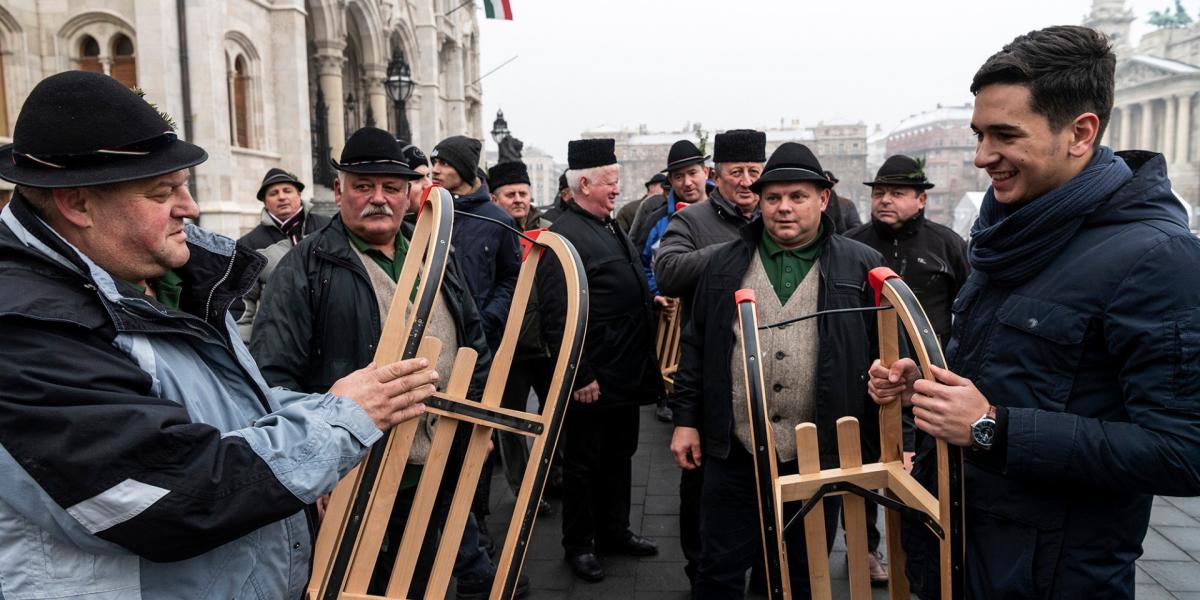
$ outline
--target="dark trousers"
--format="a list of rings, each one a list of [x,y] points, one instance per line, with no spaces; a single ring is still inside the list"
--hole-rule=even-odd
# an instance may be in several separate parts
[[[531,389],[539,399],[539,413],[543,412],[554,368],[554,361],[549,358],[534,358],[515,361],[511,368],[509,377],[502,399],[502,408],[526,411],[528,398]],[[515,496],[523,480],[524,470],[529,457],[528,437],[508,432],[498,432],[498,446],[500,458],[503,463],[505,477]],[[551,468],[556,469],[562,461],[555,461]],[[561,454],[561,445],[556,454]]]
[[[639,408],[636,404],[618,406],[590,405],[572,401],[566,416],[563,464],[563,545],[568,556],[594,552],[596,542],[620,542],[629,529],[631,459],[638,446]]]
[[[689,580],[694,586],[696,579],[696,572],[701,550],[701,502],[703,482],[703,467],[690,470],[682,470],[679,489],[680,503],[679,513],[680,543],[686,562],[684,569]]]
[[[697,600],[720,599],[739,599],[744,597],[746,572],[762,553],[759,508],[752,457],[736,439],[732,439],[729,458],[721,459],[711,455],[706,456],[702,495],[701,522],[702,547],[694,596]],[[784,535],[787,552],[793,598],[808,598],[809,594],[806,550],[803,522],[798,522]],[[841,505],[840,497],[824,500],[827,549],[832,548]],[[784,524],[801,508],[801,502],[784,506]],[[797,473],[796,462],[779,464],[780,475]]]

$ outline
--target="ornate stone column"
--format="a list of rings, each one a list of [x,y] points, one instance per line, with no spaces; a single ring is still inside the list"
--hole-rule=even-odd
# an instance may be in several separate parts
[[[389,131],[393,130],[389,116],[393,111],[389,107],[391,103],[387,95],[384,85],[387,69],[386,65],[370,64],[364,66],[364,82],[368,97],[368,102],[375,127]]]
[[[1174,163],[1189,163],[1192,93],[1178,95],[1178,115],[1176,127],[1174,159]]]
[[[346,136],[344,118],[344,97],[342,76],[343,70],[345,42],[341,40],[323,40],[317,42],[316,60],[320,87],[328,107],[327,123],[330,148],[333,157],[340,157]]]
[[[1164,132],[1164,139],[1160,145],[1160,151],[1164,154],[1167,164],[1174,164],[1174,159],[1177,134],[1176,130],[1177,104],[1178,97],[1174,96],[1168,96],[1165,100],[1166,113],[1163,132]]]
[[[1142,103],[1141,125],[1139,135],[1139,143],[1138,148],[1145,150],[1153,150],[1153,100]]]
[[[1134,147],[1131,137],[1132,131],[1132,105],[1122,105],[1120,109],[1121,118],[1119,136],[1117,140],[1113,145],[1114,149],[1122,150]]]

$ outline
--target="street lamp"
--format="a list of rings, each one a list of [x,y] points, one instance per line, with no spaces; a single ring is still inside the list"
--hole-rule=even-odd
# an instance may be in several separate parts
[[[507,122],[504,117],[502,110],[498,110],[496,119],[494,121],[492,130],[490,133],[493,139],[498,146],[506,139],[508,138],[511,133],[508,127]]]
[[[392,57],[387,66],[387,77],[385,81],[385,89],[394,106],[396,117],[396,136],[401,139],[411,141],[412,137],[409,127],[404,106],[407,100],[411,97],[415,86],[412,77],[410,65],[406,62],[400,49],[396,46],[393,50]]]

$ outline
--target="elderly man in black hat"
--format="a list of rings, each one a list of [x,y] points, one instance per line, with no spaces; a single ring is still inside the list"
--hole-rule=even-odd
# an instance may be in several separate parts
[[[714,142],[714,168],[716,187],[707,198],[686,211],[678,211],[669,222],[661,240],[653,268],[661,292],[669,296],[680,298],[683,304],[682,314],[685,321],[689,318],[692,294],[717,245],[738,238],[738,231],[758,215],[758,195],[750,188],[761,174],[766,157],[765,152],[766,136],[763,132],[741,129],[716,134]],[[700,550],[699,527],[700,490],[702,485],[702,472],[697,465],[685,464],[680,483],[680,540],[687,563],[685,570],[690,580],[694,581],[696,564]]]
[[[573,399],[567,412],[565,430],[563,512],[563,544],[571,570],[585,581],[598,581],[605,576],[596,553],[612,552],[640,556],[656,555],[656,543],[630,531],[631,458],[638,446],[639,405],[654,403],[663,391],[652,338],[654,328],[652,300],[635,250],[610,216],[620,189],[620,173],[612,139],[573,140],[569,143],[567,176],[574,199],[549,229],[571,240],[581,257],[589,284],[589,311],[583,353],[577,368]],[[539,275],[539,293],[543,306],[543,327],[547,340],[562,339],[566,287],[551,258]]]
[[[310,568],[311,535],[304,507],[331,490],[387,428],[421,412],[414,403],[430,395],[432,375],[419,360],[347,371],[315,395],[269,388],[235,332],[227,307],[256,275],[264,259],[230,239],[186,223],[199,217],[199,208],[188,191],[189,168],[207,160],[203,149],[178,139],[171,125],[151,105],[115,80],[97,73],[71,71],[46,78],[32,90],[16,122],[12,144],[0,150],[0,177],[17,184],[15,199],[0,214],[0,446],[0,554],[4,597],[135,597],[147,600],[186,597],[300,597]]]
[[[261,250],[286,238],[294,246],[303,237],[322,227],[329,222],[329,217],[313,214],[301,198],[301,193],[305,187],[295,175],[279,168],[271,168],[264,177],[256,196],[263,206],[260,224],[239,239],[238,243],[253,250]]]
[[[541,211],[534,206],[531,194],[531,185],[527,166],[521,160],[496,164],[488,170],[488,178],[492,201],[514,219],[519,229],[526,230],[548,227],[551,222],[543,217]]]
[[[644,183],[645,193],[641,198],[628,202],[618,210],[615,219],[618,224],[627,234],[631,233],[633,223],[643,203],[650,198],[665,195],[666,189],[669,185],[666,175],[660,172],[655,174]]]
[[[346,142],[340,161],[332,161],[338,173],[333,192],[340,211],[329,226],[304,239],[278,266],[268,284],[250,348],[270,385],[323,393],[331,381],[352,370],[371,363],[395,293],[397,283],[413,228],[403,220],[409,209],[410,181],[419,178],[394,137],[385,131],[367,126],[355,132]],[[455,260],[445,274],[439,299],[428,322],[426,334],[442,339],[444,346],[436,365],[440,372],[447,373],[460,346],[472,347],[480,355],[467,396],[478,399],[491,358],[477,309]],[[386,582],[421,471],[431,444],[432,424],[427,417],[420,427],[389,526],[387,540],[372,587]],[[478,541],[478,525],[469,518],[455,570],[460,598],[474,597],[490,586],[494,570]],[[447,488],[439,494],[437,520],[443,519],[451,497]],[[433,559],[422,552],[421,563]],[[431,537],[440,528],[431,526]]]
[[[433,182],[454,194],[456,214],[454,225],[454,238],[456,254],[480,311],[489,344],[493,349],[498,346],[511,302],[520,265],[520,249],[515,234],[493,222],[470,217],[476,215],[499,221],[515,227],[515,222],[508,214],[491,202],[488,185],[478,175],[478,163],[482,146],[481,141],[463,136],[452,136],[439,143],[431,153]]]
[[[866,282],[867,272],[883,262],[878,252],[833,233],[831,220],[822,212],[828,200],[828,183],[815,156],[804,145],[788,142],[775,151],[751,189],[760,196],[761,217],[742,228],[738,239],[718,246],[700,278],[681,346],[681,360],[675,383],[675,433],[671,446],[677,462],[685,468],[704,467],[701,520],[701,551],[694,591],[697,599],[743,597],[745,574],[761,551],[755,478],[749,443],[749,432],[733,292],[746,287],[755,291],[760,323],[769,324],[817,311],[872,306],[875,299]],[[874,314],[833,314],[760,333],[764,374],[781,475],[797,472],[793,427],[803,422],[817,423],[824,467],[837,466],[836,420],[849,415],[864,423],[863,438],[877,437],[876,410],[868,397],[863,374],[874,356]],[[786,533],[793,593],[802,598],[808,589],[803,529],[798,526]],[[840,502],[826,500],[827,541],[832,544]]]

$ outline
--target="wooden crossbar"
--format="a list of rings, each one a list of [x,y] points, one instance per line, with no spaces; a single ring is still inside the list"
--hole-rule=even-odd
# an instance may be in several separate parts
[[[577,252],[564,237],[541,231],[535,248],[524,257],[503,337],[492,361],[481,401],[465,398],[478,358],[471,348],[459,348],[445,390],[427,402],[426,412],[437,417],[430,444],[384,595],[368,593],[402,476],[409,459],[419,422],[415,419],[398,426],[386,440],[378,473],[369,489],[360,474],[362,465],[338,484],[319,533],[314,572],[309,589],[309,600],[392,600],[408,598],[415,579],[416,561],[430,526],[442,528],[424,593],[426,598],[445,598],[455,559],[493,431],[503,430],[533,437],[533,444],[490,594],[493,600],[512,598],[567,405],[582,347],[588,307],[585,273]],[[545,252],[555,254],[567,285],[567,317],[549,393],[540,415],[500,407],[538,265]],[[437,501],[460,424],[471,428],[445,523],[434,523]],[[430,242],[418,241],[418,233],[428,233],[433,227],[422,223],[452,216],[452,207],[427,203],[421,214],[397,289],[405,290],[418,281],[415,276],[405,279],[411,257],[431,246]],[[418,315],[415,310],[407,311],[407,296],[398,292],[380,342],[380,352],[384,352],[384,340],[399,339],[390,333],[394,328],[411,327],[428,320],[429,314]],[[434,365],[443,345],[439,339],[418,334],[421,355]],[[433,280],[425,269],[419,279],[421,286],[440,284],[440,274]],[[367,495],[363,510],[355,512],[355,499]],[[338,548],[351,548],[348,558],[339,561]]]
[[[682,308],[678,299],[672,299],[676,307],[673,311],[660,310],[656,339],[656,352],[658,359],[660,372],[668,393],[673,391],[674,377],[679,365],[681,332],[681,312]]]
[[[837,421],[839,467],[822,470],[816,424],[802,423],[795,428],[798,475],[777,476],[775,445],[767,417],[769,409],[758,358],[760,351],[754,297],[750,290],[740,290],[735,296],[738,308],[751,430],[769,594],[771,598],[791,598],[782,527],[783,503],[801,501],[812,598],[830,599],[831,589],[822,498],[840,495],[844,503],[851,599],[856,600],[871,598],[867,551],[864,495],[873,496],[872,490],[883,490],[883,495],[875,498],[885,503],[889,570],[889,598],[896,600],[910,598],[900,534],[901,510],[921,519],[940,539],[941,599],[946,600],[964,599],[964,559],[962,450],[937,439],[938,467],[938,492],[936,498],[904,469],[902,457],[902,434],[899,402],[880,408],[881,457],[879,463],[862,463],[859,423],[849,416]],[[898,327],[903,326],[911,339],[923,372],[928,374],[932,365],[946,368],[942,350],[924,311],[909,287],[888,268],[873,269],[869,278],[877,293],[877,304],[890,308],[877,313],[881,363],[886,366],[899,359]]]

